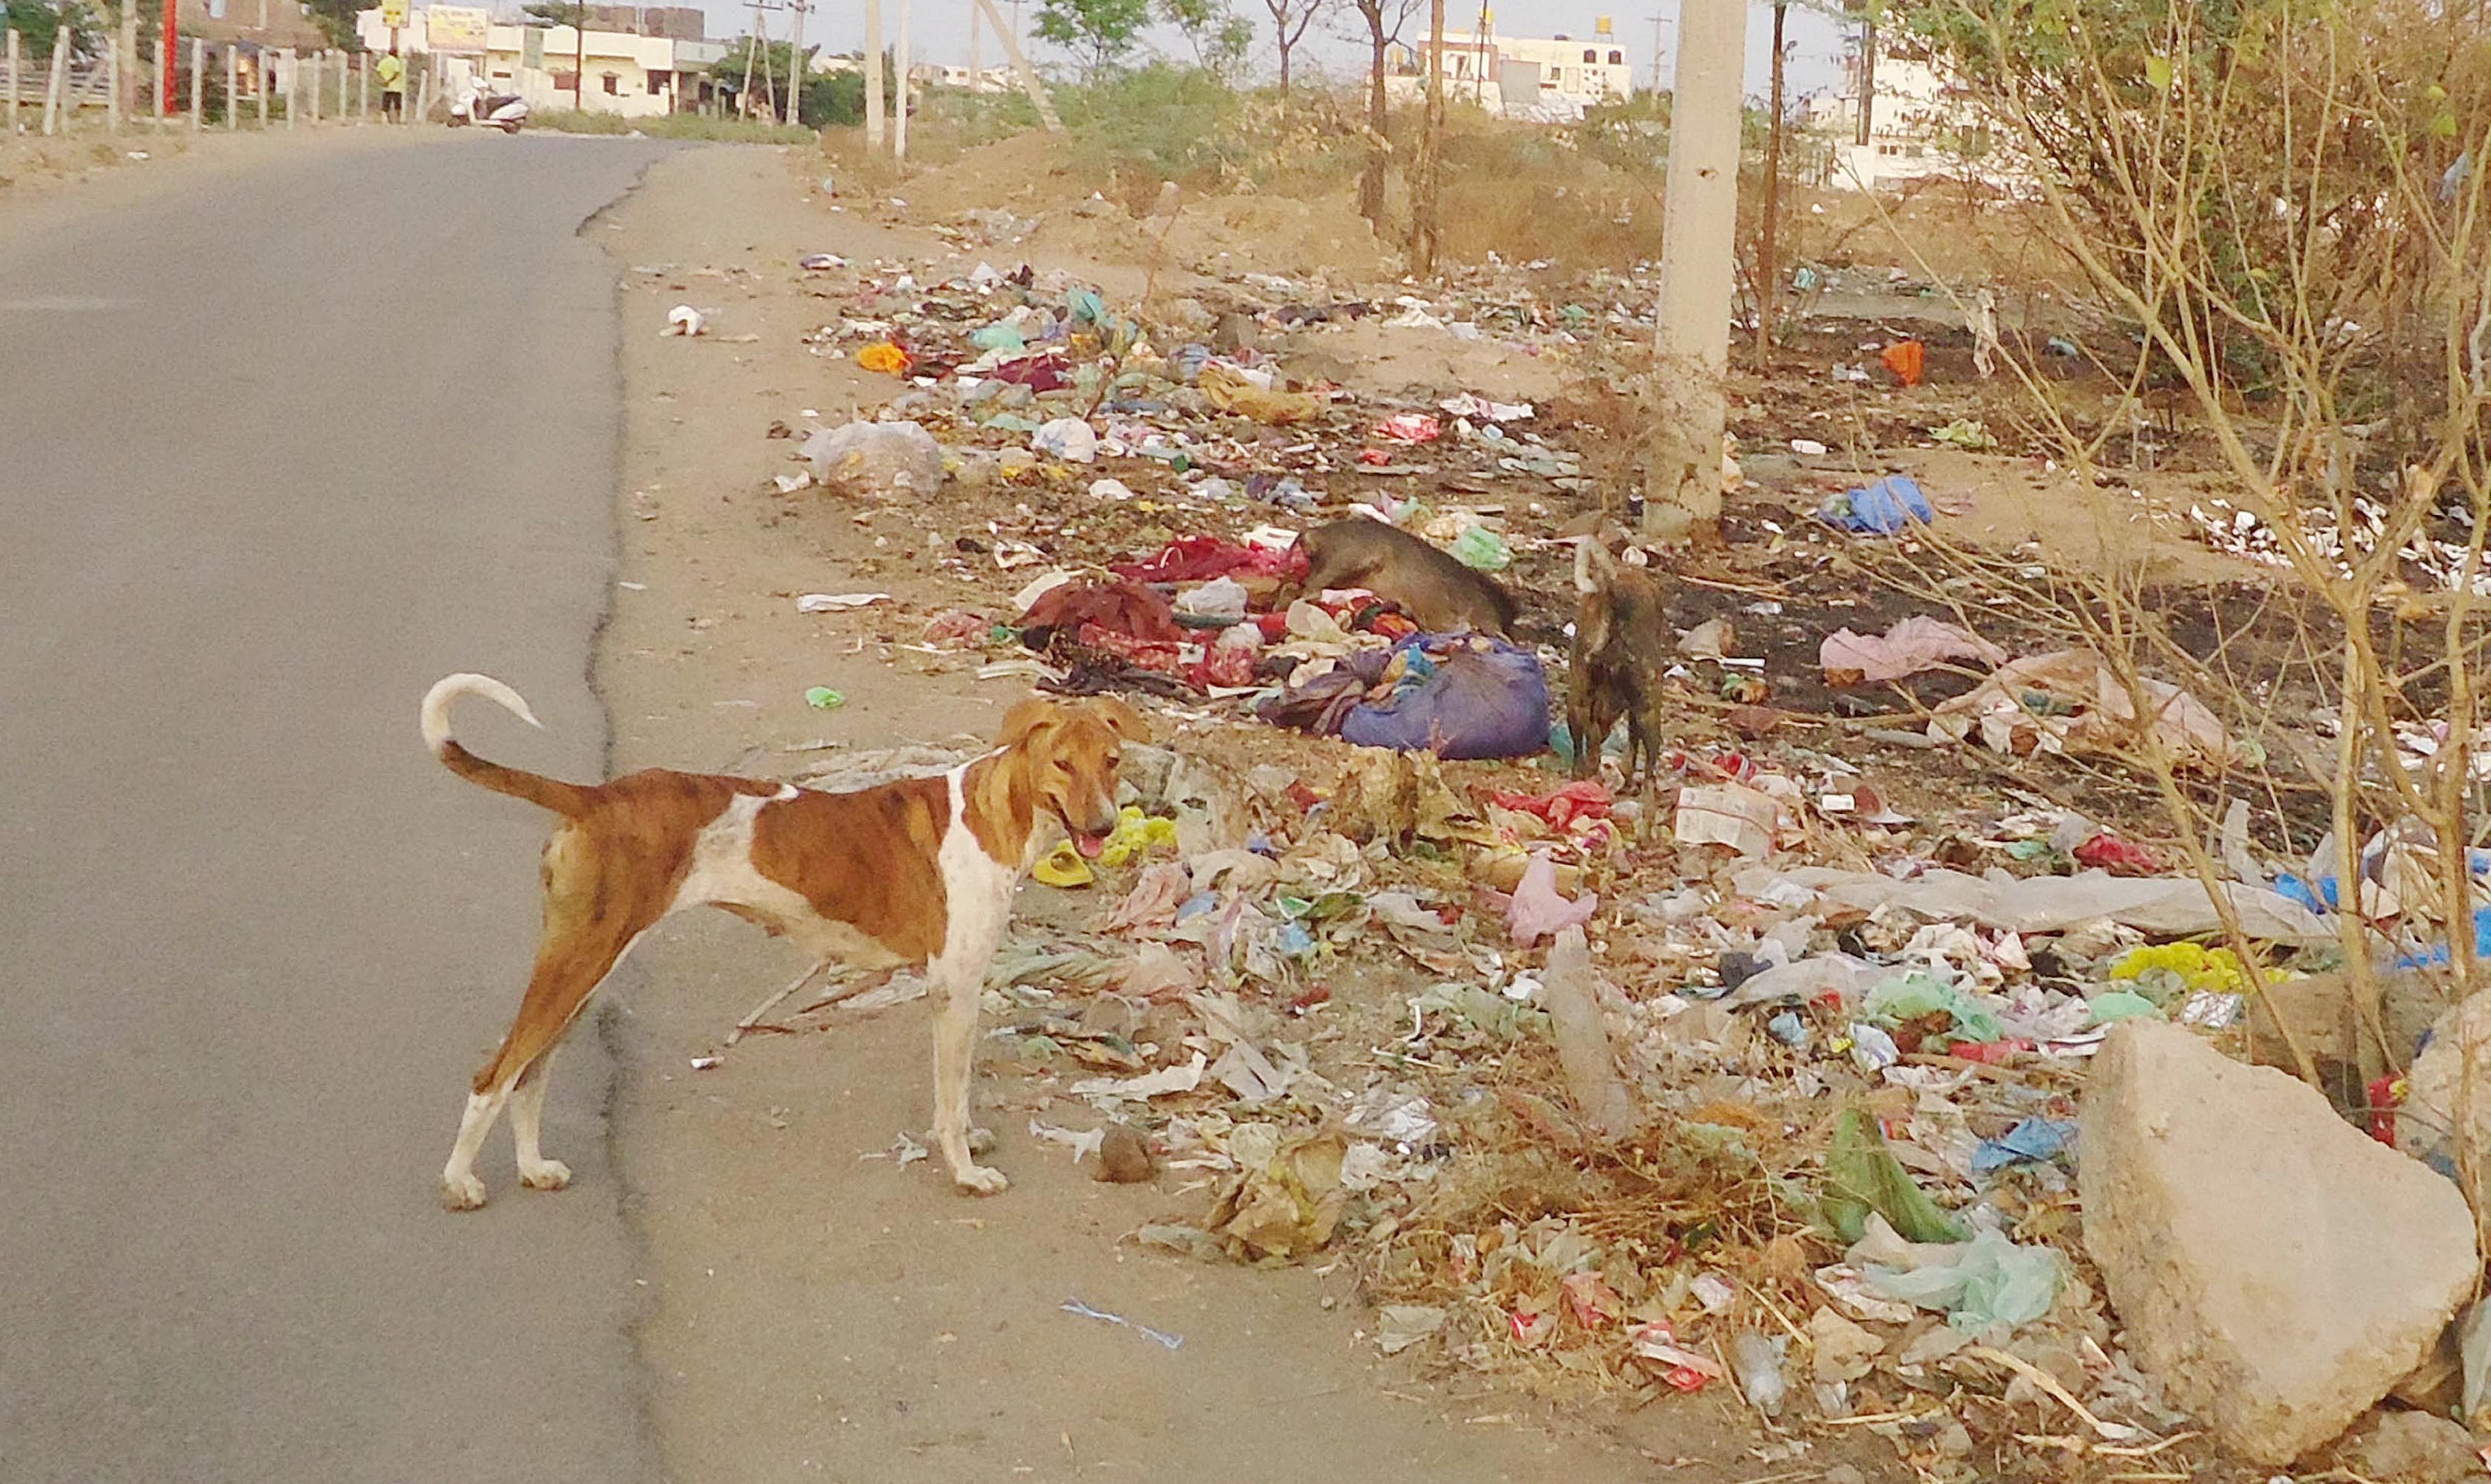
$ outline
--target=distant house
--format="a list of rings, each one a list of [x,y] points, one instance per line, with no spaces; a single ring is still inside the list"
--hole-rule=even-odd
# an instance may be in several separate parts
[[[710,69],[725,54],[721,44],[590,26],[583,37],[571,26],[536,26],[493,22],[484,26],[484,47],[446,57],[453,88],[480,74],[493,92],[517,94],[538,109],[560,109],[573,106],[575,73],[585,83],[577,89],[577,104],[583,111],[643,117],[697,110],[711,94]],[[402,51],[433,51],[429,10],[414,10],[396,37]],[[388,50],[392,37],[376,7],[357,13],[357,37],[368,50]],[[613,7],[608,10],[629,14],[634,8]]]
[[[1629,98],[1633,90],[1633,68],[1621,43],[1604,29],[1588,38],[1509,36],[1493,33],[1446,33],[1443,65],[1450,98],[1466,101],[1499,116],[1540,122],[1573,122],[1594,104]],[[1413,101],[1421,93],[1428,69],[1429,44],[1422,42],[1396,47],[1387,91],[1398,102]]]
[[[1930,62],[1885,52],[1874,59],[1864,143],[1861,138],[1861,60],[1857,54],[1845,59],[1845,79],[1838,89],[1807,100],[1806,126],[1833,140],[1833,162],[1827,184],[1839,189],[1885,190],[1935,176],[1969,177],[2005,189],[2012,187],[2012,175],[1992,127],[1967,92]]]

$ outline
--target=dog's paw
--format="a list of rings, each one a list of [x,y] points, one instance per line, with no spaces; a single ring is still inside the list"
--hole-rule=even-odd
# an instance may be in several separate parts
[[[554,1191],[566,1188],[571,1178],[571,1171],[561,1161],[547,1159],[531,1166],[522,1168],[520,1175],[522,1184],[531,1189],[542,1191]]]
[[[967,1146],[972,1155],[982,1156],[992,1152],[997,1148],[997,1139],[991,1128],[972,1127],[967,1134]]]
[[[475,1210],[484,1206],[487,1199],[485,1187],[482,1179],[471,1174],[454,1179],[446,1178],[440,1186],[439,1199],[445,1209],[454,1212]]]
[[[972,1165],[964,1171],[954,1175],[955,1185],[965,1193],[982,1196],[999,1195],[1009,1187],[1009,1179],[1003,1173],[990,1167]]]

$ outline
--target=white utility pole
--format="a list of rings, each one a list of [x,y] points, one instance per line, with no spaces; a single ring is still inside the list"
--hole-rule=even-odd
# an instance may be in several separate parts
[[[911,47],[912,0],[898,0],[898,26],[894,59],[896,109],[894,121],[894,157],[896,161],[906,161],[912,66]]]
[[[879,150],[884,138],[884,87],[881,20],[881,0],[865,0],[865,130],[868,148]]]
[[[1663,254],[1657,304],[1658,395],[1646,477],[1644,531],[1668,539],[1709,535],[1717,526],[1722,496],[1721,462],[1725,409],[1722,386],[1731,318],[1746,12],[1745,0],[1684,0],[1681,10],[1672,103],[1672,135],[1664,195]]]
[[[804,51],[804,36],[806,15],[810,6],[804,0],[791,0],[790,6],[793,15],[791,26],[791,76],[788,96],[785,105],[783,123],[789,126],[798,125],[801,116],[800,102],[806,69]]]

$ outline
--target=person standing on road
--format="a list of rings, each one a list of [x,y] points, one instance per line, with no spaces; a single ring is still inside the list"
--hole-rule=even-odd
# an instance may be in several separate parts
[[[382,87],[385,123],[402,123],[406,73],[406,65],[395,46],[378,60],[377,69]]]

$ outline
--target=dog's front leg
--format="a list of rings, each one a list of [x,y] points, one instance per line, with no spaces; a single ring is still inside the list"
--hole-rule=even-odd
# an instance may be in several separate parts
[[[943,1158],[956,1185],[972,1194],[990,1195],[1006,1190],[1009,1180],[1000,1171],[974,1163],[970,1147],[971,1088],[979,998],[982,988],[984,962],[982,955],[973,964],[939,964],[935,988],[941,998],[934,1016],[935,1106],[934,1134]]]

